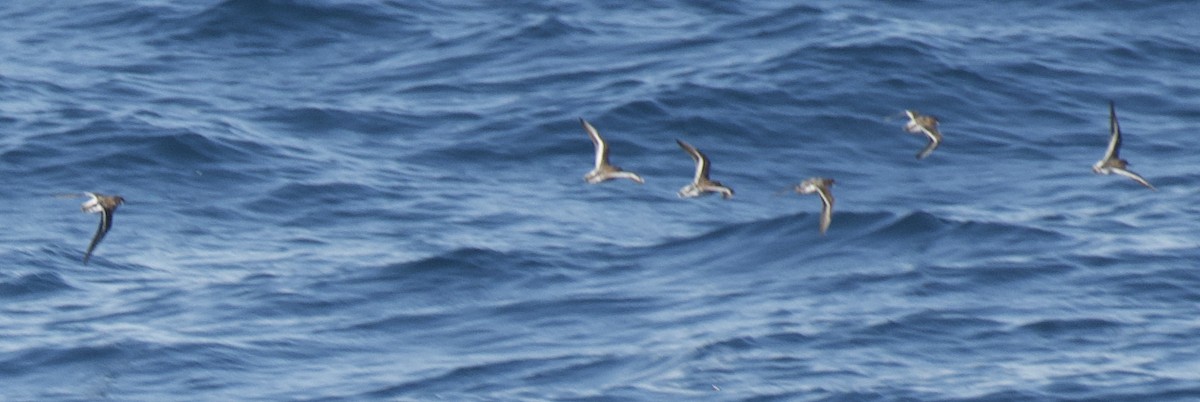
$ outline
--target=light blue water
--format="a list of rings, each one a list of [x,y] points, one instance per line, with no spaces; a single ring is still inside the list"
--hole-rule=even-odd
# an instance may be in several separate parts
[[[1200,397],[1200,270],[1199,175],[1200,8],[1191,2],[806,2],[561,2],[544,0],[497,3],[230,0],[222,2],[7,2],[0,4],[0,169],[7,206],[0,215],[0,400],[948,400],[1195,400]],[[1160,190],[1089,171],[1107,147],[1107,101],[1115,100],[1125,138],[1121,156]],[[89,266],[80,261],[98,219],[58,193],[118,193],[127,199]],[[738,191],[733,199],[679,199],[674,193],[691,179],[693,162],[673,142],[679,137],[711,157],[713,177]],[[589,119],[611,143],[613,163],[641,174],[647,182],[583,183],[593,155],[579,118]],[[819,199],[781,191],[809,176],[833,177],[837,205],[828,235],[818,234]],[[912,158],[926,142],[902,131],[904,108],[938,115],[946,142],[926,160]]]

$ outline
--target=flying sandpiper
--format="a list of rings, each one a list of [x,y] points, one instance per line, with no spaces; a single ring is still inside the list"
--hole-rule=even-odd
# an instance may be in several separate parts
[[[609,163],[608,158],[609,149],[607,144],[593,126],[585,120],[580,117],[580,122],[594,144],[595,148],[595,167],[584,176],[586,182],[592,184],[600,183],[606,181],[619,178],[627,178],[640,184],[644,183],[643,178],[632,172],[624,171],[620,168]]]
[[[834,203],[834,198],[831,193],[831,188],[835,181],[827,178],[814,177],[805,180],[795,187],[795,192],[802,194],[806,194],[817,193],[822,201],[823,207],[820,220],[820,231],[823,236],[830,225],[832,217],[832,210]]]
[[[928,137],[930,141],[928,145],[916,155],[916,159],[924,159],[939,146],[942,140],[942,136],[938,129],[938,121],[935,116],[923,115],[914,110],[906,110],[905,114],[909,117],[909,121],[905,124],[905,130],[910,133],[919,134],[923,134]]]
[[[709,192],[721,193],[724,199],[732,198],[734,194],[732,189],[723,185],[719,182],[711,180],[709,178],[710,163],[707,157],[694,147],[687,143],[677,139],[676,141],[679,146],[692,157],[696,164],[696,170],[693,182],[685,186],[679,190],[678,195],[682,198],[687,198],[696,197]]]
[[[1110,141],[1105,156],[1092,167],[1093,171],[1098,174],[1108,175],[1114,173],[1127,177],[1139,183],[1152,190],[1157,190],[1141,176],[1131,171],[1127,170],[1128,162],[1119,158],[1119,152],[1122,140],[1119,126],[1115,111],[1115,107],[1114,102],[1110,101]]]
[[[116,208],[124,202],[124,198],[120,196],[111,196],[89,192],[84,194],[89,197],[89,200],[83,203],[81,208],[84,212],[91,213],[99,213],[101,217],[98,228],[91,241],[84,256],[83,261],[86,266],[95,248],[104,237],[112,226],[113,222],[113,216]]]

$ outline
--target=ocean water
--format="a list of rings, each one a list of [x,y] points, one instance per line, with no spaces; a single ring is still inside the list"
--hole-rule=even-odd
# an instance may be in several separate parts
[[[645,1],[641,2],[241,0],[180,2],[141,1],[0,2],[0,172],[7,205],[0,216],[0,399],[7,401],[315,400],[822,401],[1200,400],[1200,188],[1200,29],[1200,8],[1193,1]],[[1114,101],[1124,134],[1123,156],[1159,190],[1089,170],[1108,145],[1108,100]],[[87,266],[80,260],[99,219],[60,194],[88,191],[123,195],[113,227]],[[713,178],[735,188],[734,198],[679,199],[674,192],[691,180],[694,164],[673,140],[689,141],[711,158]],[[647,182],[583,183],[594,157],[580,117],[591,121],[610,142],[613,163],[641,174]],[[937,115],[946,140],[927,160],[913,158],[926,139],[903,132],[905,108]],[[786,190],[811,175],[835,178],[833,223],[826,236],[819,233],[820,200]]]

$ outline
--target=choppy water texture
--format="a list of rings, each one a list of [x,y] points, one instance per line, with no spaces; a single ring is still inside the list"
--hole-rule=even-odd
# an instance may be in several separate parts
[[[1199,243],[1200,89],[1200,8],[1192,1],[1121,2],[793,1],[477,2],[221,1],[0,2],[0,163],[6,206],[0,209],[0,400],[50,400],[1195,400],[1200,397]],[[1125,178],[1090,173],[1106,146],[1109,99],[1115,100],[1126,140],[1121,156],[1160,189],[1154,193]],[[579,117],[592,121],[611,143],[613,163],[644,175],[646,183],[583,184],[593,156]],[[98,219],[58,193],[118,193],[128,199],[88,267],[80,261]],[[713,160],[712,177],[736,189],[735,198],[678,199],[694,168],[675,138],[694,144]],[[828,235],[818,234],[819,199],[781,191],[809,176],[835,177],[836,209]],[[902,131],[904,108],[938,115],[946,142],[925,161],[913,158],[926,140]]]

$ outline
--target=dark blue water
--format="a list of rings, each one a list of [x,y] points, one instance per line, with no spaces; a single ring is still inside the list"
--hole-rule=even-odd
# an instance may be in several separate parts
[[[1200,203],[1200,134],[1200,8],[1192,1],[1123,2],[791,1],[473,2],[201,1],[0,2],[0,167],[6,206],[0,213],[0,400],[573,400],[577,401],[772,400],[1197,400],[1200,396]],[[1114,100],[1125,136],[1121,155],[1160,191],[1089,170],[1106,149],[1109,99]],[[693,163],[673,142],[678,137],[698,147],[713,160],[712,177],[736,189],[735,198],[679,199],[674,193],[691,180]],[[98,220],[61,193],[117,193],[128,199],[88,266],[80,260]],[[610,141],[613,163],[644,175],[646,182],[583,183],[593,155],[579,118],[591,120]],[[825,237],[818,234],[819,199],[780,191],[811,175],[836,178],[834,223]],[[946,141],[926,160],[912,157],[926,141],[902,131],[904,108],[938,115]]]

